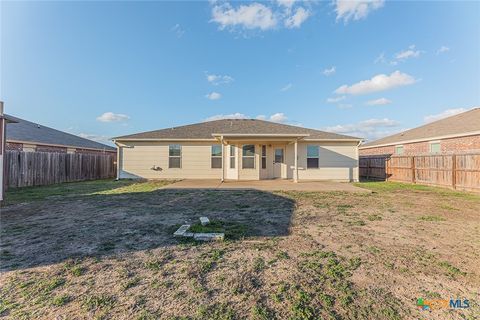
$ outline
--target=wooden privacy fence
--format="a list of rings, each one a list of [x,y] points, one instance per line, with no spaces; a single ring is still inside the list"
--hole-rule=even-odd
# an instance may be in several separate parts
[[[94,154],[39,152],[6,151],[5,156],[5,181],[7,188],[14,188],[18,187],[47,185],[66,182],[112,178],[116,176],[115,156],[110,154]]]
[[[391,156],[387,155],[375,156],[360,156],[359,163],[360,176],[365,179],[374,180],[382,180],[406,182],[437,186],[448,187],[454,189],[480,192],[480,154],[442,154],[438,155],[402,156]]]

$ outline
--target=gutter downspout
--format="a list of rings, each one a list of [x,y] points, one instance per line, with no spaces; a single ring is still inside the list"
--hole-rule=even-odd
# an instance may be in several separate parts
[[[121,158],[120,159],[121,152],[121,148],[122,148],[119,144],[118,145],[114,139],[113,141],[117,147],[117,166],[116,179],[117,181],[120,180],[120,168],[121,168],[120,164]]]

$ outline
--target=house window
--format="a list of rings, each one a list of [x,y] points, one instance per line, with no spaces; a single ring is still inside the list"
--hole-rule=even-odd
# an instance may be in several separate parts
[[[242,148],[242,168],[245,169],[254,169],[255,167],[255,145],[243,145]]]
[[[172,144],[174,145],[169,145],[169,168],[181,168],[181,145],[177,144]]]
[[[266,145],[262,145],[262,169],[266,169]]]
[[[235,147],[234,145],[230,145],[230,169],[235,169]]]
[[[211,168],[222,168],[222,145],[212,145],[211,150]]]
[[[441,147],[440,142],[431,142],[430,145],[430,153],[440,153],[441,151]]]
[[[310,168],[319,168],[319,147],[314,145],[308,145],[307,148],[307,169]]]
[[[399,145],[401,146],[395,146],[395,154],[399,155],[404,153],[404,149],[403,145]]]

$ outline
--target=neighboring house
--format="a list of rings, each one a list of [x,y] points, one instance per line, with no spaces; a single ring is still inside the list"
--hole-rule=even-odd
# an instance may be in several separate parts
[[[6,141],[5,150],[13,150],[35,152],[48,152],[71,153],[105,153],[116,154],[116,148],[93,141],[71,134],[51,128],[12,116],[7,117],[15,122],[7,124],[6,137]]]
[[[475,108],[468,111],[446,118],[412,129],[371,142],[361,145],[359,149],[361,156],[378,155],[419,155],[443,153],[457,153],[480,152],[480,108]]]
[[[358,145],[362,142],[360,138],[253,119],[228,119],[212,121],[117,137],[113,139],[118,148],[118,167],[117,173],[119,178],[176,179],[187,178],[191,179],[252,180],[268,179],[321,180],[358,181]]]

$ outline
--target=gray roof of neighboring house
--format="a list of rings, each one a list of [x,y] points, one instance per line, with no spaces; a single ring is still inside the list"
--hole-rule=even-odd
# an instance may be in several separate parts
[[[111,151],[115,151],[115,148],[107,145],[90,140],[71,134],[51,128],[41,125],[32,122],[8,115],[8,119],[15,121],[17,123],[8,123],[6,131],[6,141],[20,141],[33,144],[58,145],[68,147],[72,147],[103,150]]]
[[[286,134],[292,135],[297,134],[309,134],[308,139],[329,139],[336,140],[343,139],[347,140],[352,139],[362,140],[360,138],[344,135],[289,125],[254,119],[222,119],[194,124],[133,134],[114,138],[114,140],[131,139],[213,139],[212,134],[242,134],[246,135],[250,134],[254,135],[259,134],[269,135]]]
[[[414,140],[427,140],[430,138],[434,138],[444,136],[461,136],[468,133],[480,131],[480,108],[477,107],[465,112],[446,118],[409,130],[396,134],[374,141],[361,145],[360,148],[369,148],[377,146],[392,145]]]

